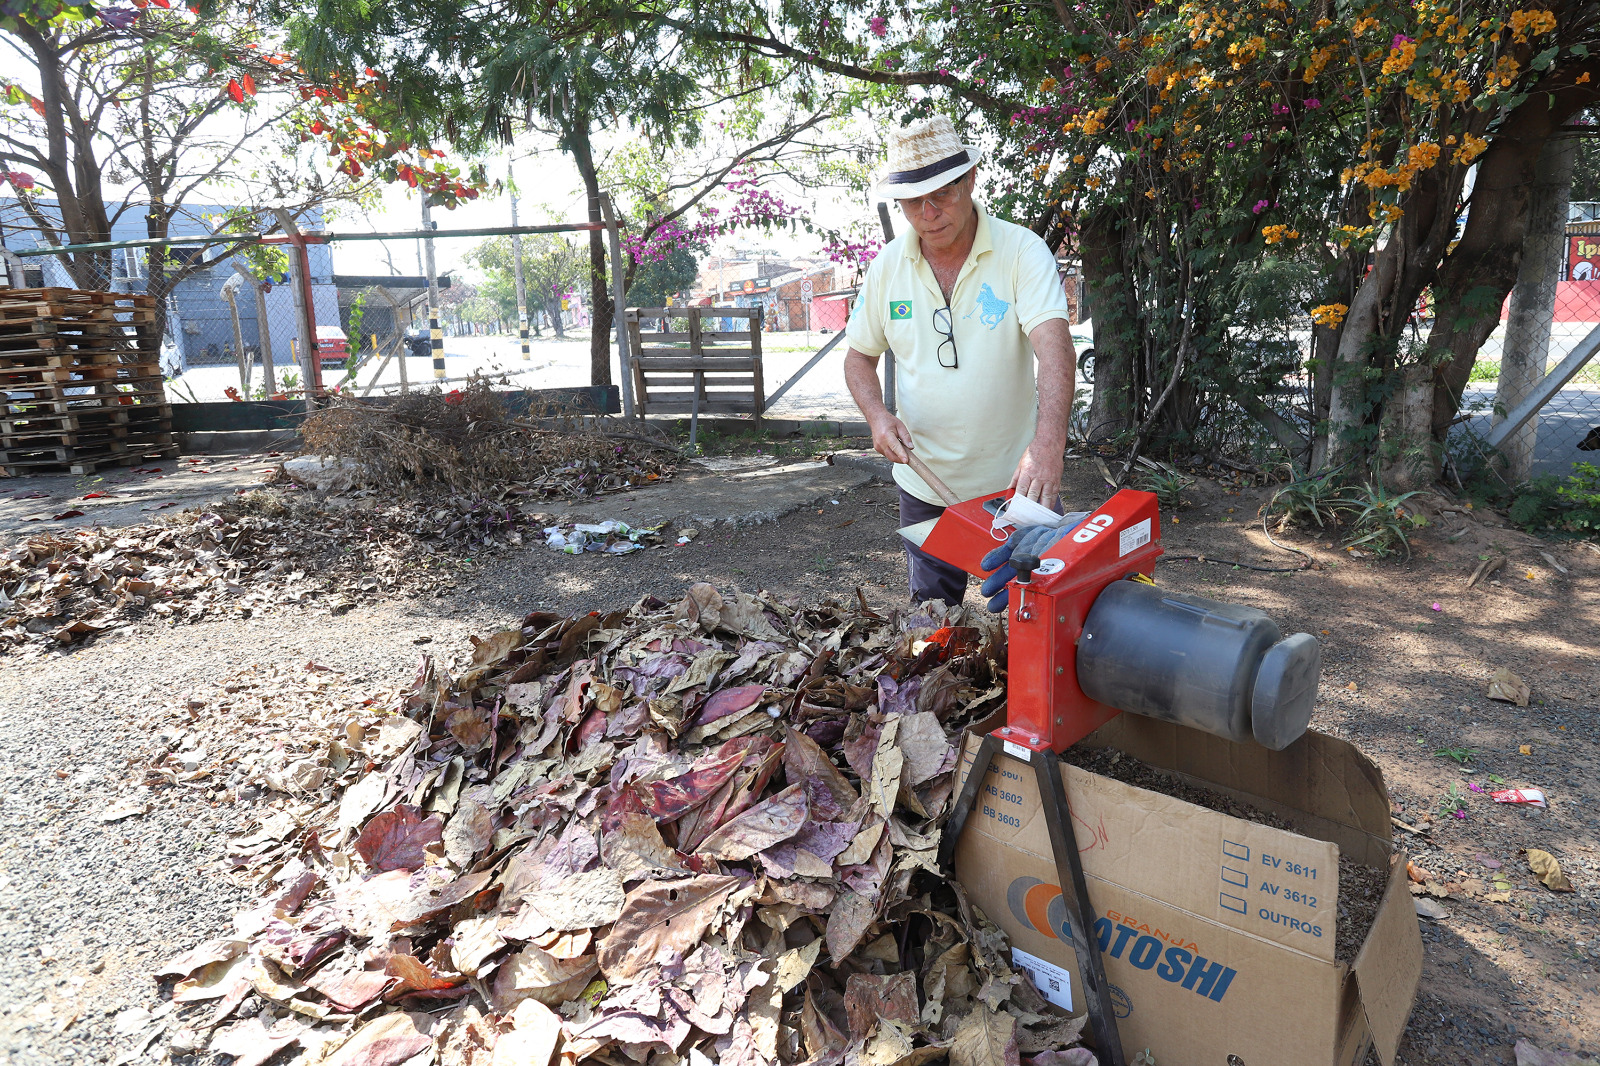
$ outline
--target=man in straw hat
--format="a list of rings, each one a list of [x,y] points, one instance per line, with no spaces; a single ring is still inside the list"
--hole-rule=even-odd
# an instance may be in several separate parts
[[[894,462],[902,526],[936,517],[943,509],[939,496],[905,462],[910,448],[963,500],[1014,485],[1018,494],[1057,510],[1075,365],[1066,297],[1051,249],[1030,230],[989,215],[973,198],[980,149],[962,142],[949,118],[938,116],[890,132],[888,166],[876,189],[897,200],[910,228],[881,250],[866,274],[847,326],[846,382],[871,429],[876,450]],[[939,598],[954,606],[964,598],[967,574],[907,545],[913,600]],[[878,357],[892,347],[896,360],[899,418],[884,406],[877,370]]]

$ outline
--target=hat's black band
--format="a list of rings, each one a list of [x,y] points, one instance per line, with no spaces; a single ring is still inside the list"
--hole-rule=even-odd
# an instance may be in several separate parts
[[[970,154],[965,148],[956,154],[934,163],[911,170],[894,172],[887,175],[886,184],[915,184],[939,175],[955,166],[971,162]]]

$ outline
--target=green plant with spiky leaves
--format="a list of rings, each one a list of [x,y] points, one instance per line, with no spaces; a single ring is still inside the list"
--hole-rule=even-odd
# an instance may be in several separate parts
[[[1382,559],[1400,552],[1410,559],[1410,535],[1427,524],[1423,516],[1407,510],[1406,501],[1418,494],[1416,490],[1394,495],[1380,483],[1369,483],[1355,493],[1352,510],[1355,515],[1352,535],[1346,542],[1347,547],[1360,549]]]

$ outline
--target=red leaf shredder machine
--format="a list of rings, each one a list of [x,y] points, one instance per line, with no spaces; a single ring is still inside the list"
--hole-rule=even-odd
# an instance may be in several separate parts
[[[1303,632],[1284,638],[1273,620],[1260,610],[1162,590],[1152,580],[1161,549],[1158,497],[1148,492],[1119,490],[1041,556],[1012,555],[1016,576],[1010,584],[1007,722],[983,738],[942,837],[940,862],[948,867],[991,760],[1001,751],[1034,767],[1052,849],[1067,911],[1071,940],[1082,973],[1088,1018],[1102,1064],[1125,1066],[1100,956],[1086,919],[1092,913],[1057,756],[1119,713],[1128,712],[1179,723],[1232,740],[1282,750],[1306,732],[1322,663],[1316,638]],[[983,577],[982,558],[998,544],[990,528],[1010,492],[950,504],[938,519],[901,529],[902,536],[936,558]],[[913,457],[912,464],[949,502],[955,497]]]

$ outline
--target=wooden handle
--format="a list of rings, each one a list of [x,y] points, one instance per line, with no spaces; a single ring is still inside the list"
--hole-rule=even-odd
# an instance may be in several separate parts
[[[947,506],[953,506],[963,501],[918,457],[912,449],[907,447],[908,464],[941,498]]]

